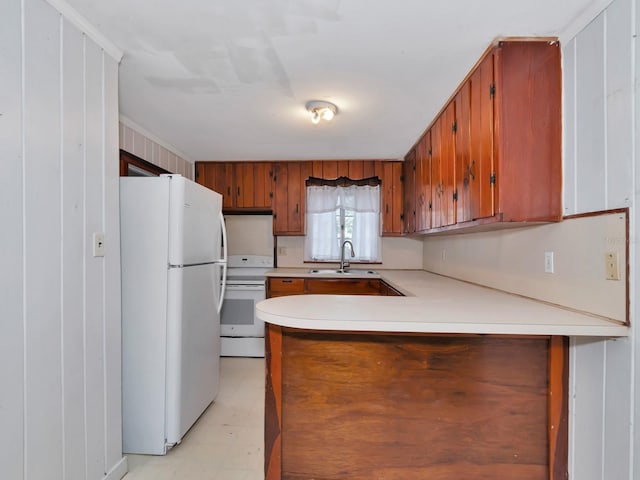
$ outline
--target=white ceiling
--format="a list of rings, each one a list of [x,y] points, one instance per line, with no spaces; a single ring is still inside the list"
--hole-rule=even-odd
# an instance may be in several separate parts
[[[463,0],[448,1],[410,0],[274,0],[66,0],[74,8],[125,53],[120,66],[120,113],[194,160],[229,160],[402,158],[493,39],[504,36],[561,36],[609,1],[605,0]],[[303,105],[311,99],[328,100],[338,105],[339,113],[332,123],[313,125]]]

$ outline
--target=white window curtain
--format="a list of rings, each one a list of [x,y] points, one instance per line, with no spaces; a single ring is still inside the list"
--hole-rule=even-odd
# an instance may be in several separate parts
[[[305,259],[311,261],[336,261],[340,259],[341,247],[345,240],[350,240],[353,244],[355,257],[351,258],[351,251],[345,252],[350,261],[371,262],[380,261],[380,186],[361,186],[353,185],[348,187],[336,186],[308,186],[306,210],[307,233],[305,241]]]

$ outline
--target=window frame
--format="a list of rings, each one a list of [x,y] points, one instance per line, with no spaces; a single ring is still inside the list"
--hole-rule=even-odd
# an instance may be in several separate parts
[[[369,186],[378,187],[377,210],[377,231],[373,237],[377,243],[375,250],[376,255],[374,259],[369,258],[361,259],[356,247],[356,258],[350,263],[381,263],[382,259],[382,212],[381,208],[382,198],[381,180],[376,176],[358,180],[354,180],[343,176],[334,180],[330,180],[313,177],[309,177],[305,183],[305,195],[309,195],[308,187],[313,186],[344,188],[355,186]],[[359,212],[354,208],[350,208],[340,202],[342,196],[338,195],[334,216],[336,223],[338,245],[342,246],[346,240],[353,241],[353,232],[347,237],[347,220],[350,216],[355,220],[357,215],[365,212]],[[304,261],[316,263],[334,263],[340,261],[340,254],[336,254],[335,258],[314,258],[310,252],[311,249],[309,245],[314,239],[308,235],[304,247]],[[308,222],[311,215],[307,210],[305,217],[305,221]],[[309,234],[309,223],[307,223],[307,234]],[[307,209],[308,209],[309,202],[307,202]],[[352,211],[352,215],[348,214]]]

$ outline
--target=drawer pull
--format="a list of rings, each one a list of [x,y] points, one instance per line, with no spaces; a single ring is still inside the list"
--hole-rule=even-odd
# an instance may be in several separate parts
[[[293,281],[291,280],[282,280],[282,283],[293,283]]]

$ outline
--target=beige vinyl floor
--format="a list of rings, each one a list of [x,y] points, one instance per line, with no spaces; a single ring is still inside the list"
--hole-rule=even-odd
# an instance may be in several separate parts
[[[166,456],[128,455],[129,472],[123,480],[264,480],[264,441],[263,437],[264,409],[264,359],[222,357],[221,362],[220,390],[215,402],[209,407],[186,435],[181,444],[170,450]]]

